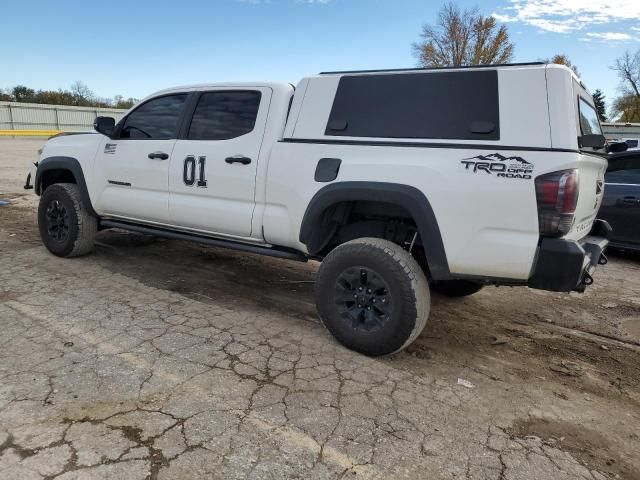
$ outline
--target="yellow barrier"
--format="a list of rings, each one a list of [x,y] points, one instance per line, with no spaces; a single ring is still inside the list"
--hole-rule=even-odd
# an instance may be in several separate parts
[[[0,136],[51,136],[62,132],[55,130],[0,130]]]

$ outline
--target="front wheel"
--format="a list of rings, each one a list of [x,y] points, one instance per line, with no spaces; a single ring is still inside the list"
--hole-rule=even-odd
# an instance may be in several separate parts
[[[76,184],[66,183],[50,185],[43,193],[40,199],[38,211],[38,225],[42,241],[48,250],[55,255],[62,257],[73,257],[83,255],[91,251],[97,231],[97,219],[88,210],[82,200],[80,192]]]
[[[426,325],[430,309],[430,297],[429,286],[423,271],[412,256],[401,247],[389,241],[376,238],[361,238],[342,244],[329,253],[319,268],[315,288],[316,307],[323,323],[339,342],[351,349],[369,356],[380,356],[400,351],[414,341]]]

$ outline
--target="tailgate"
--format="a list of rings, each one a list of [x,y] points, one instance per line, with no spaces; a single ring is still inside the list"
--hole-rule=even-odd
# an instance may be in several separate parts
[[[567,239],[578,240],[588,235],[592,228],[603,199],[604,189],[604,176],[607,166],[607,160],[604,156],[600,157],[595,155],[581,154],[578,168],[579,176],[579,189],[578,200],[575,212],[575,220],[572,229],[566,237]]]

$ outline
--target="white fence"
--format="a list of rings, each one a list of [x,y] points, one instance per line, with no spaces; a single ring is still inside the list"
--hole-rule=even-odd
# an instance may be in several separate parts
[[[112,116],[118,121],[124,114],[126,110],[107,108],[82,107],[12,102],[0,102],[0,130],[37,130],[60,131],[79,131],[92,129],[94,119],[98,116]]]
[[[602,123],[602,127],[603,133],[608,140],[631,139],[640,139],[640,123]]]

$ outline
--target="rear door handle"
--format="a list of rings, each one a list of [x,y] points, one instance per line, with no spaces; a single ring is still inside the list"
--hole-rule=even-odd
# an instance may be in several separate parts
[[[253,161],[249,158],[244,156],[234,156],[230,157],[226,157],[225,162],[229,164],[238,163],[245,165],[247,165],[251,163]]]
[[[163,152],[157,151],[158,152],[153,152],[148,154],[148,158],[151,159],[167,160],[169,157],[169,155],[168,154]]]
[[[640,204],[640,199],[635,198],[637,197],[628,196],[623,198],[623,204],[629,206],[639,206]]]

